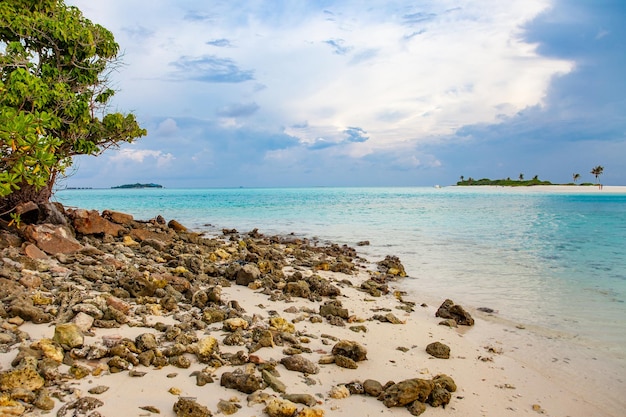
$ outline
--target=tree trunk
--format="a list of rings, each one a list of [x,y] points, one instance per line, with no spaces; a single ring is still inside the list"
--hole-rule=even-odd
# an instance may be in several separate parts
[[[42,205],[48,203],[52,193],[52,182],[45,187],[39,188],[26,184],[27,183],[20,184],[20,189],[15,191],[7,196],[0,198],[0,213],[3,218],[6,217],[20,204],[26,203],[30,201],[38,205]]]

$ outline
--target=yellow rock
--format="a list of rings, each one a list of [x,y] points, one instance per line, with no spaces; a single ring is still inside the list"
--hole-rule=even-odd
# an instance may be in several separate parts
[[[282,317],[273,317],[269,319],[270,325],[272,327],[276,329],[277,331],[291,333],[295,333],[295,326]]]
[[[350,393],[348,389],[345,385],[337,385],[339,386],[334,386],[329,393],[329,397],[336,399],[342,399],[346,398],[350,396]]]
[[[297,410],[297,406],[292,402],[287,400],[275,398],[271,399],[263,411],[271,417],[291,417],[295,414]]]
[[[44,295],[40,293],[36,293],[32,295],[32,300],[34,305],[48,305],[52,303],[53,299]]]
[[[8,371],[0,374],[0,390],[7,391],[17,388],[21,388],[34,391],[44,386],[45,381],[37,372],[34,368],[30,367],[20,368]]]
[[[181,275],[189,271],[186,268],[182,266],[179,266],[174,269],[174,273],[178,274],[182,274]]]
[[[170,393],[174,395],[180,395],[182,392],[182,390],[178,388],[174,387],[172,387],[167,391]]]
[[[59,363],[63,361],[64,356],[64,352],[62,348],[54,343],[51,339],[42,339],[37,342],[31,345],[33,348],[41,350],[44,356],[48,358],[52,359]]]
[[[218,343],[217,339],[211,336],[208,336],[198,341],[196,345],[196,353],[200,361],[205,363],[209,361],[218,348]]]
[[[224,330],[235,332],[238,329],[242,329],[244,330],[248,328],[249,324],[245,319],[237,317],[233,318],[230,318],[223,321],[223,324]]]
[[[324,410],[320,409],[316,409],[310,408],[307,407],[298,412],[295,416],[296,417],[323,417],[324,415]]]
[[[132,246],[139,245],[139,242],[135,241],[131,236],[127,235],[126,234],[123,238],[123,245],[126,246]]]
[[[230,256],[230,254],[223,249],[221,248],[220,248],[215,251],[215,254],[219,257],[224,260],[229,258]]]
[[[0,397],[0,416],[4,417],[7,416],[20,416],[24,414],[26,410],[24,406],[21,403],[10,398],[8,394],[2,394]]]

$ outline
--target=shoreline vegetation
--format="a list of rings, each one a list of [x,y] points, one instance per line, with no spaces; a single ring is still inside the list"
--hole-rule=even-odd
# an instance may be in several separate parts
[[[273,417],[407,415],[498,415],[508,411],[553,415],[617,417],[623,408],[621,368],[603,369],[600,361],[580,360],[569,352],[549,352],[550,364],[535,367],[508,354],[529,348],[536,340],[521,326],[505,330],[507,335],[518,335],[521,345],[504,343],[486,318],[497,313],[484,308],[471,312],[447,299],[430,305],[403,290],[404,268],[399,258],[389,255],[376,263],[364,259],[351,247],[290,236],[265,236],[255,229],[246,233],[224,228],[221,235],[208,237],[159,216],[143,222],[121,212],[56,208],[67,223],[29,225],[20,233],[0,232],[2,267],[0,281],[0,415],[36,415],[47,412],[63,417],[74,410],[74,415],[159,415],[182,417],[208,417],[215,413]],[[578,377],[567,383],[550,371],[562,363]],[[608,380],[613,389],[603,389]]]
[[[542,186],[599,186],[599,184],[587,183],[576,184],[575,182],[562,184],[555,183],[545,180],[541,180],[536,177],[532,179],[528,180],[513,180],[509,178],[505,179],[497,179],[493,180],[488,178],[476,179],[471,178],[459,180],[456,184],[458,186],[498,186],[519,187]]]

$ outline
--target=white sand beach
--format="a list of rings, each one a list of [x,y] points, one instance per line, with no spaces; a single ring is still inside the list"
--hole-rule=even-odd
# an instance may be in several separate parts
[[[475,326],[454,328],[438,325],[441,319],[435,317],[436,305],[420,306],[422,300],[406,295],[403,300],[416,302],[415,311],[409,313],[395,308],[401,305],[392,293],[382,297],[373,297],[354,288],[369,275],[363,270],[357,276],[326,272],[319,273],[335,282],[350,281],[354,286],[341,284],[341,302],[367,331],[356,333],[349,328],[310,322],[308,313],[286,311],[318,310],[319,304],[298,297],[291,303],[269,301],[267,296],[249,288],[235,285],[223,289],[223,300],[237,300],[247,314],[267,318],[271,310],[295,324],[297,334],[306,335],[312,353],[304,355],[314,362],[330,353],[331,346],[322,343],[324,335],[356,341],[367,348],[367,360],[359,363],[358,369],[345,369],[332,364],[320,366],[320,372],[307,378],[302,373],[290,371],[279,365],[280,379],[286,384],[289,393],[309,393],[319,402],[314,408],[323,411],[326,416],[374,416],[391,413],[400,416],[411,415],[405,407],[387,408],[377,399],[363,395],[354,395],[341,399],[330,398],[329,393],[334,386],[374,378],[382,383],[413,378],[429,379],[439,374],[446,374],[453,378],[458,387],[446,409],[427,406],[425,415],[480,416],[533,415],[619,417],[626,406],[623,395],[626,390],[623,369],[599,369],[591,351],[588,358],[568,357],[570,352],[557,353],[550,341],[525,330],[483,319],[485,313],[473,312],[477,320]],[[138,366],[137,370],[146,372],[143,377],[131,377],[128,372],[106,373],[77,380],[68,379],[68,383],[76,388],[73,397],[88,396],[97,397],[105,404],[96,410],[103,416],[146,416],[154,414],[139,407],[153,406],[164,416],[175,416],[172,407],[178,396],[193,397],[215,414],[219,400],[231,401],[240,406],[236,416],[263,416],[264,404],[248,404],[246,394],[219,386],[219,375],[233,368],[226,367],[214,369],[215,382],[199,387],[190,373],[206,367],[191,358],[193,364],[188,370],[169,366],[159,370]],[[119,335],[133,340],[137,335],[155,330],[139,327],[124,326],[118,329],[94,329],[94,336],[86,337],[86,343],[102,343],[102,335]],[[53,326],[26,323],[20,327],[34,340],[53,337]],[[438,340],[451,348],[450,359],[436,359],[424,351],[427,344]],[[282,347],[263,348],[253,354],[264,360],[280,360],[283,356]],[[370,320],[376,311],[388,311],[397,316],[404,324],[393,324]],[[219,322],[205,331],[221,340],[226,333]],[[16,352],[12,350],[1,355],[2,370],[7,369]],[[88,394],[88,390],[97,386],[108,386],[108,391],[98,395]],[[173,322],[171,317],[152,316],[153,321]],[[221,350],[235,352],[242,347],[220,345]],[[30,415],[47,415],[39,410]],[[279,396],[267,387],[267,394]],[[57,401],[56,413],[62,403]],[[393,286],[402,288],[401,282]]]

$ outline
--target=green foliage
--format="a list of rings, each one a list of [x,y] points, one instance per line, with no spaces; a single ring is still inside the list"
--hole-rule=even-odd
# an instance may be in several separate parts
[[[79,9],[66,6],[62,0],[1,0],[0,5],[0,208],[6,210],[9,202],[13,205],[20,200],[19,191],[45,189],[49,192],[58,174],[63,174],[76,155],[96,155],[123,142],[131,142],[147,133],[138,124],[133,114],[107,113],[107,104],[114,94],[107,84],[107,73],[116,62],[119,48],[111,32],[85,18]]]
[[[538,176],[536,176],[530,180],[511,180],[510,178],[504,179],[498,179],[494,180],[486,178],[475,180],[471,178],[467,180],[457,182],[456,185],[463,186],[487,185],[496,186],[523,186],[546,185],[552,185],[551,181],[543,181],[538,179]]]
[[[597,166],[593,168],[590,173],[595,176],[596,180],[597,182],[599,178],[599,176],[603,174],[604,167],[602,166]]]

